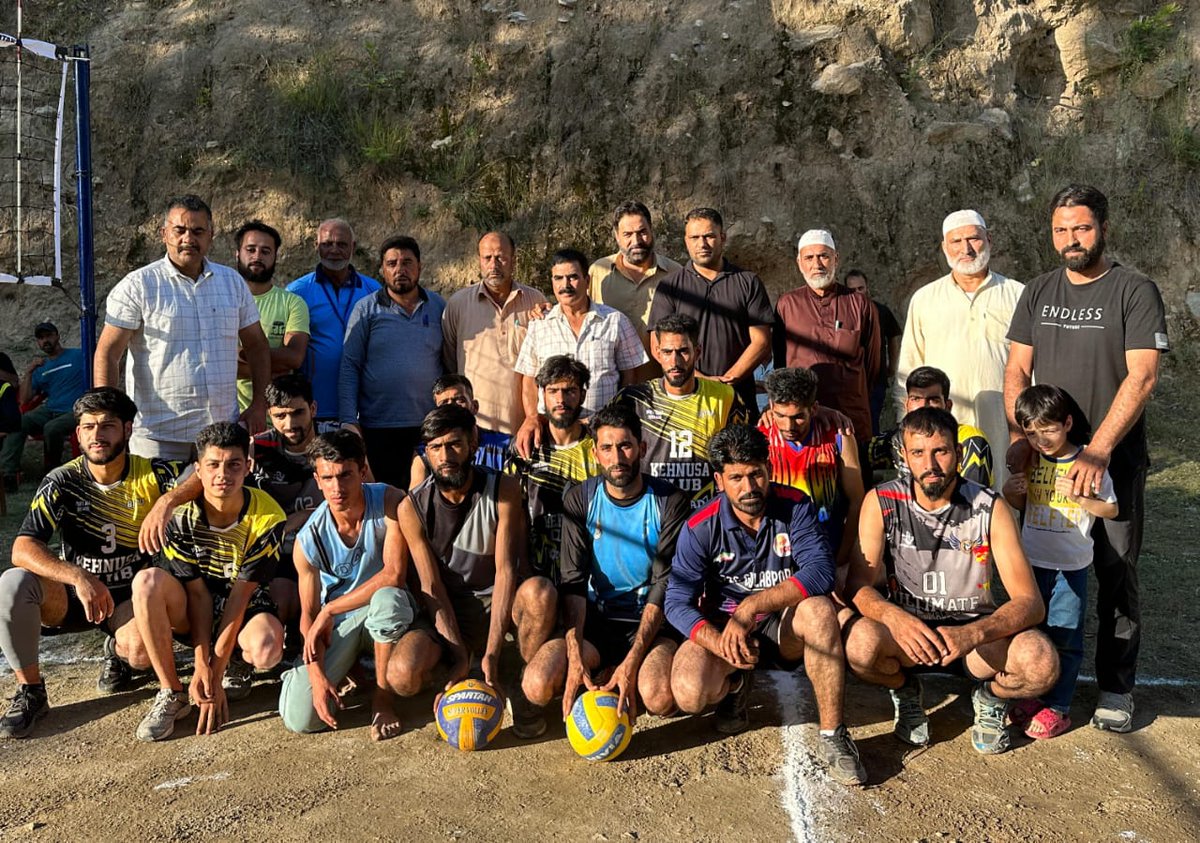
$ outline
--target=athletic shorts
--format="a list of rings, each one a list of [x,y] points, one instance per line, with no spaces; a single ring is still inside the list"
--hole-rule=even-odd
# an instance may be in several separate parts
[[[260,586],[252,594],[243,616],[242,627],[246,625],[252,618],[260,614],[271,614],[277,617],[279,613],[276,605],[270,597],[266,587]],[[211,642],[215,644],[226,602],[228,596],[212,595],[213,611]],[[182,634],[177,633],[174,637],[183,644],[187,646],[195,646],[190,633]]]
[[[609,618],[604,615],[595,604],[588,603],[584,629],[584,639],[596,648],[600,656],[599,669],[618,666],[627,656],[636,638],[640,624],[639,620]],[[675,629],[665,622],[657,632],[655,640],[663,638],[679,643],[682,639]]]
[[[47,637],[98,629],[110,637],[115,637],[115,633],[109,626],[111,618],[99,623],[94,623],[87,620],[85,609],[73,586],[65,585],[67,596],[67,609],[63,620],[55,627],[42,626],[41,631],[42,636]],[[109,589],[114,602],[114,607],[131,600],[131,588]]]
[[[782,618],[782,612],[775,612],[767,615],[758,622],[751,634],[758,645],[758,657],[757,668],[769,670],[795,671],[803,665],[803,659],[785,659],[780,652],[780,645]],[[716,619],[708,618],[708,622],[723,631],[728,616],[723,616]]]
[[[450,604],[456,620],[460,637],[471,656],[476,659],[480,658],[486,651],[490,629],[490,614],[492,598],[490,594],[479,596],[465,591],[464,593],[448,593]],[[433,616],[423,607],[410,628],[425,631],[442,647],[444,661],[449,661],[451,649],[449,642],[438,632]]]

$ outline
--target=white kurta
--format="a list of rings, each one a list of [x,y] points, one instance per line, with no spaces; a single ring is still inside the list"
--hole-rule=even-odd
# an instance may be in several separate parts
[[[965,293],[948,274],[918,289],[910,300],[901,346],[895,386],[895,395],[901,416],[906,395],[905,382],[910,372],[921,366],[932,366],[946,372],[951,384],[952,412],[960,423],[974,425],[983,431],[992,449],[994,486],[999,489],[1008,475],[1004,459],[1009,439],[1003,396],[1004,373],[1010,346],[1006,336],[1023,285],[992,271],[974,294]]]

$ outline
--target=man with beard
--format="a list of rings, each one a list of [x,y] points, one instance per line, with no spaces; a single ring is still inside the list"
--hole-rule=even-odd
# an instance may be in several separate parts
[[[1060,191],[1053,201],[1052,238],[1065,266],[1032,280],[1018,303],[1008,335],[1012,343],[1005,376],[1004,395],[1012,444],[1006,462],[1009,468],[1026,465],[1028,445],[1013,414],[1017,395],[1033,381],[1059,386],[1075,398],[1094,427],[1093,439],[1069,473],[1077,496],[1099,490],[1106,468],[1111,475],[1119,504],[1116,519],[1097,519],[1092,531],[1095,573],[1098,587],[1096,673],[1100,693],[1092,725],[1105,730],[1127,732],[1132,728],[1133,698],[1141,633],[1137,564],[1141,546],[1146,473],[1149,465],[1144,410],[1157,380],[1160,355],[1169,350],[1163,303],[1157,285],[1148,277],[1109,260],[1105,255],[1108,202],[1095,187],[1072,185]]]
[[[865,453],[871,434],[870,387],[879,374],[881,356],[881,342],[876,310],[869,298],[854,294],[837,280],[838,254],[832,235],[826,230],[809,230],[799,239],[797,265],[806,284],[781,296],[775,307],[774,368],[808,368],[818,377],[817,400],[822,406],[839,411],[851,420],[859,453]],[[864,466],[864,480],[870,485],[870,466]]]
[[[41,482],[12,546],[13,567],[0,574],[0,647],[19,684],[8,712],[0,722],[0,737],[26,737],[49,708],[38,659],[40,636],[93,629],[104,631],[104,660],[97,688],[107,694],[127,689],[130,667],[145,671],[150,665],[133,617],[131,585],[136,573],[151,562],[151,555],[138,551],[138,526],[157,499],[174,484],[178,466],[133,455],[126,450],[137,408],[125,394],[110,386],[87,391],[73,405],[82,456],[50,472]],[[49,541],[57,530],[61,541],[61,557],[50,550]]]
[[[405,588],[408,554],[397,520],[397,508],[405,493],[385,484],[365,482],[366,454],[361,438],[349,430],[336,430],[319,435],[308,447],[314,476],[325,500],[299,532],[291,558],[299,578],[302,609],[301,628],[305,637],[303,661],[284,674],[279,703],[280,716],[287,730],[308,733],[339,727],[336,712],[343,707],[337,689],[362,655],[372,653],[375,659],[376,686],[372,703],[371,739],[378,741],[399,735],[402,726],[383,675],[395,648],[416,617],[417,603]]]
[[[663,606],[667,581],[679,532],[690,511],[686,496],[664,480],[647,477],[641,472],[642,426],[638,416],[625,406],[613,405],[598,412],[591,422],[601,474],[570,490],[565,497],[560,574],[566,637],[546,644],[525,674],[542,676],[543,684],[563,689],[563,714],[566,718],[581,686],[618,692],[618,707],[635,717],[639,707],[655,715],[668,715],[676,709],[670,686],[672,661],[681,637],[664,621]]]
[[[373,278],[360,274],[352,264],[356,246],[355,235],[349,223],[342,219],[334,218],[322,221],[317,230],[317,249],[319,261],[314,271],[290,283],[286,289],[300,296],[307,304],[310,317],[310,337],[303,370],[312,385],[319,413],[318,432],[337,426],[338,408],[338,379],[340,375],[343,344],[351,313],[357,302],[380,289],[379,283]]]
[[[235,231],[236,267],[253,295],[270,351],[271,377],[287,374],[302,366],[309,342],[309,315],[307,305],[301,297],[272,284],[281,238],[278,230],[256,219],[245,223]],[[252,395],[249,366],[243,355],[239,355],[238,370],[238,392],[239,408],[244,411],[249,405]]]
[[[749,727],[748,703],[755,668],[795,671],[802,665],[813,687],[820,729],[819,754],[832,778],[844,784],[861,785],[867,780],[858,752],[842,720],[845,668],[835,606],[830,598],[835,576],[834,558],[809,498],[797,490],[772,484],[768,441],[760,431],[745,425],[732,425],[712,438],[710,456],[720,495],[689,519],[679,535],[666,592],[665,617],[686,640],[679,648],[672,667],[671,690],[682,711],[697,715],[716,703],[715,728],[722,734],[738,734]]]
[[[688,315],[698,323],[698,360],[695,366],[701,377],[732,385],[746,407],[756,407],[754,369],[770,356],[773,315],[765,286],[756,274],[733,264],[724,258],[726,238],[721,214],[713,208],[695,208],[685,215],[685,243],[690,259],[682,268],[670,274],[659,283],[650,312],[649,323],[653,326],[669,315]]]
[[[715,433],[732,423],[745,423],[747,411],[731,386],[716,380],[698,377],[695,366],[703,350],[698,340],[700,329],[695,319],[683,314],[674,314],[663,318],[652,328],[654,353],[664,373],[662,377],[647,383],[623,388],[614,401],[632,408],[642,421],[646,445],[641,468],[648,476],[664,478],[689,496],[693,510],[705,506],[715,493],[709,461],[709,441]]]
[[[908,413],[901,423],[905,457],[911,476],[884,482],[865,496],[859,523],[861,554],[852,559],[845,600],[862,614],[842,613],[847,663],[859,679],[890,688],[895,710],[894,733],[902,742],[919,747],[929,743],[928,717],[923,707],[919,673],[957,671],[976,682],[972,697],[975,718],[971,734],[973,746],[981,754],[1000,754],[1011,746],[1006,721],[1009,700],[1035,698],[1053,685],[1058,675],[1057,653],[1046,635],[1034,628],[1044,617],[1044,606],[1009,507],[993,490],[959,477],[958,423],[948,411],[928,406]],[[997,574],[1009,601],[998,606],[991,585]]]
[[[425,607],[433,623],[424,618],[401,639],[386,667],[386,685],[400,696],[413,696],[429,685],[434,670],[443,659],[449,662],[447,687],[465,678],[476,664],[483,680],[499,692],[499,658],[512,610],[517,581],[517,562],[524,554],[520,484],[517,478],[482,469],[471,464],[478,442],[475,416],[468,410],[452,403],[431,410],[421,428],[431,475],[401,503],[398,514],[401,530],[411,553]]]
[[[616,208],[613,215],[613,233],[619,252],[594,261],[589,270],[589,294],[593,302],[610,306],[625,314],[635,327],[647,353],[651,352],[649,325],[654,296],[661,279],[680,268],[679,264],[655,251],[655,238],[650,211],[639,201],[625,201]],[[634,382],[640,383],[661,375],[661,370],[652,358],[635,372]]]
[[[138,454],[181,461],[191,459],[199,431],[210,423],[239,419],[236,387],[239,347],[250,367],[252,399],[239,418],[252,435],[265,428],[265,388],[270,379],[270,356],[252,294],[234,269],[210,262],[206,257],[214,236],[212,213],[202,198],[191,194],[169,199],[161,232],[166,256],[128,274],[108,293],[105,325],[98,340],[94,360],[94,380],[96,386],[117,385],[119,360],[126,356],[125,386],[139,409],[130,446]]]
[[[1004,370],[1009,344],[1006,335],[1024,285],[991,270],[990,263],[992,241],[982,216],[973,210],[958,210],[944,219],[942,249],[951,272],[917,290],[910,301],[893,388],[900,418],[908,398],[907,379],[920,366],[933,366],[947,374],[954,392],[944,397],[952,402],[958,422],[981,429],[988,442],[999,448],[1009,439],[1003,399]],[[992,476],[993,488],[999,490],[1008,475],[1002,466],[996,466]]]
[[[454,294],[447,304],[443,321],[443,353],[445,370],[465,375],[472,382],[479,405],[478,420],[481,428],[512,436],[521,425],[525,415],[522,396],[522,380],[515,367],[529,325],[531,311],[547,301],[539,290],[514,282],[515,243],[507,233],[494,231],[484,234],[477,244],[481,281]]]
[[[451,373],[438,378],[430,389],[434,405],[455,404],[468,410],[475,416],[479,410],[479,403],[474,397],[474,391],[470,380],[461,374]],[[512,437],[478,428],[479,444],[473,459],[475,465],[498,472],[503,470],[507,461]],[[409,489],[415,489],[429,475],[429,467],[425,454],[424,443],[418,443],[411,465]]]
[[[402,489],[408,488],[410,466],[423,418],[434,407],[429,388],[442,373],[442,318],[447,304],[441,296],[420,286],[421,268],[420,247],[413,238],[401,235],[388,238],[380,248],[380,271],[384,288],[358,302],[351,314],[345,338],[338,389],[340,422],[362,432],[374,478]]]

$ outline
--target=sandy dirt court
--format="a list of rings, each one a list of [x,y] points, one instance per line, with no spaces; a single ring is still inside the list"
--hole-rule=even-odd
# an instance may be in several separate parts
[[[920,751],[904,747],[890,735],[890,704],[884,692],[851,681],[846,715],[871,776],[868,787],[851,791],[829,782],[808,752],[816,737],[807,683],[800,677],[771,673],[754,687],[754,728],[739,737],[718,739],[708,718],[642,719],[628,751],[614,763],[591,764],[573,756],[558,722],[538,742],[519,742],[506,729],[489,749],[474,754],[458,753],[438,740],[427,695],[402,706],[406,732],[388,744],[369,743],[367,696],[352,696],[340,731],[303,737],[285,732],[273,710],[279,684],[260,680],[250,698],[233,706],[233,723],[214,737],[196,737],[191,716],[170,741],[142,744],[133,735],[154,688],[101,698],[93,690],[99,639],[91,635],[61,640],[63,657],[88,660],[46,666],[53,709],[33,739],[0,744],[0,839],[25,840],[538,840],[628,840],[1183,841],[1196,839],[1200,813],[1196,687],[1155,686],[1140,690],[1136,733],[1119,737],[1084,726],[1043,745],[1021,739],[1013,752],[995,758],[978,758],[969,744],[970,709],[966,683],[946,676],[927,680],[926,703],[933,711],[933,746]],[[1084,684],[1074,714],[1078,723],[1086,720],[1096,689]]]

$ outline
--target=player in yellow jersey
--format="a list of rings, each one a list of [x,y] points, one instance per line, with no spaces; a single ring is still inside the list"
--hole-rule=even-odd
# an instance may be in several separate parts
[[[266,589],[279,562],[286,517],[278,504],[265,492],[243,486],[249,471],[250,437],[244,428],[225,421],[204,427],[198,438],[196,472],[204,489],[201,498],[177,509],[168,526],[161,567],[144,569],[134,580],[134,612],[144,644],[162,687],[136,733],[140,740],[161,740],[173,733],[175,723],[190,712],[189,696],[200,708],[197,734],[211,734],[228,720],[227,688],[239,692],[248,686],[248,667],[240,665],[227,669],[239,656],[246,666],[263,670],[273,668],[282,657],[283,629]],[[186,636],[195,649],[195,671],[186,696],[174,666],[171,635]]]

